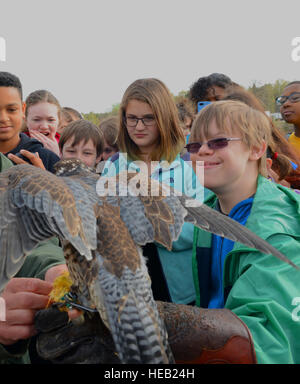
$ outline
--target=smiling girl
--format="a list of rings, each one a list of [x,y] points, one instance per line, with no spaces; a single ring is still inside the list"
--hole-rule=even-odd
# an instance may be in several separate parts
[[[43,143],[44,147],[54,152],[59,156],[59,152],[58,143],[60,135],[57,132],[60,120],[61,107],[57,99],[47,90],[38,90],[31,93],[26,99],[25,122],[28,130],[27,134],[31,137]]]
[[[177,109],[172,96],[166,86],[158,79],[150,78],[137,80],[130,85],[125,92],[120,106],[119,117],[119,129],[118,142],[120,153],[113,156],[108,160],[103,170],[102,176],[114,176],[120,172],[126,170],[136,173],[140,173],[142,166],[152,179],[161,181],[190,196],[202,199],[203,189],[191,167],[181,159],[180,153],[185,143],[185,139],[179,121]],[[148,257],[148,267],[152,282],[152,288],[155,299],[187,304],[194,302],[195,296],[192,274],[192,249],[193,225],[185,223],[179,239],[174,243],[171,252],[158,244],[148,244],[144,248],[144,255]]]

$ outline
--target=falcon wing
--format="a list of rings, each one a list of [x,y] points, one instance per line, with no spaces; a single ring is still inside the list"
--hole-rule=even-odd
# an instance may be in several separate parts
[[[124,363],[169,363],[174,361],[167,339],[167,333],[164,325],[159,316],[155,302],[152,295],[151,284],[146,265],[140,249],[138,250],[125,224],[121,219],[119,207],[110,205],[105,202],[99,213],[99,224],[98,243],[95,262],[99,264],[97,274],[88,285],[91,298],[99,311],[103,320],[110,328],[120,360]]]
[[[271,245],[244,226],[226,216],[195,200],[177,192],[172,188],[142,176],[138,176],[142,181],[138,196],[135,189],[130,189],[130,181],[133,176],[129,174],[128,179],[128,193],[132,195],[125,198],[120,196],[121,216],[129,230],[134,240],[140,245],[144,245],[148,242],[156,241],[171,250],[173,241],[177,240],[179,236],[184,222],[189,222],[202,229],[215,234],[243,244],[267,254],[271,254],[298,269],[300,269],[285,256]]]
[[[275,248],[246,227],[240,224],[234,220],[203,204],[197,207],[189,207],[188,201],[192,200],[186,196],[178,197],[178,198],[187,211],[187,214],[184,221],[193,223],[196,226],[207,231],[240,243],[249,247],[254,248],[265,254],[270,254],[298,269],[300,268]]]
[[[73,186],[71,191],[71,180],[66,183],[64,178],[58,177],[49,172],[40,169],[27,164],[22,164],[10,168],[0,174],[0,293],[9,279],[15,275],[23,264],[26,254],[30,251],[41,241],[56,235],[71,242],[77,250],[88,258],[92,257],[90,249],[96,249],[96,221],[93,211],[94,227],[90,221],[86,231],[79,211],[81,202],[76,201],[80,196],[81,200],[88,197],[83,194],[83,188]],[[91,212],[84,208],[85,215],[91,217]]]

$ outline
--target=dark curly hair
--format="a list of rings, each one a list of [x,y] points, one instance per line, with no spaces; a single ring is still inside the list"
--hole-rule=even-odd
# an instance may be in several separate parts
[[[189,99],[196,105],[199,101],[205,101],[207,96],[207,90],[213,86],[217,86],[225,89],[233,84],[232,80],[227,76],[223,74],[219,73],[213,73],[208,76],[199,78],[190,88],[188,95]]]

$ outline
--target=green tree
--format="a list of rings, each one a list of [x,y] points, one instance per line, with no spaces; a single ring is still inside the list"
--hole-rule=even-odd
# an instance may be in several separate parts
[[[282,94],[284,88],[288,83],[288,81],[280,79],[273,84],[269,83],[267,83],[259,86],[256,82],[252,82],[254,83],[247,89],[250,91],[261,101],[265,109],[271,112],[271,113],[278,112],[279,110],[275,102],[276,97]]]

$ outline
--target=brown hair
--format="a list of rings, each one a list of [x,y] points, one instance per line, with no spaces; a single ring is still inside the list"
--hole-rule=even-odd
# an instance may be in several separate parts
[[[97,126],[90,122],[86,120],[81,119],[72,122],[66,126],[61,135],[59,142],[59,146],[61,153],[65,144],[70,138],[74,138],[72,146],[76,145],[83,140],[85,144],[91,139],[94,144],[96,148],[97,153],[97,157],[101,155],[103,151],[104,147],[103,136],[102,132],[100,132]]]
[[[184,146],[185,142],[184,136],[181,128],[175,103],[170,92],[163,82],[154,78],[138,79],[130,85],[124,93],[119,112],[119,130],[118,141],[120,152],[127,152],[129,159],[136,160],[140,158],[140,151],[138,147],[130,138],[128,134],[125,120],[127,104],[131,100],[136,100],[147,103],[151,108],[153,112],[160,135],[159,142],[154,152],[152,153],[151,160],[158,161],[163,159],[171,163]]]
[[[118,117],[114,116],[113,117],[109,117],[100,122],[99,127],[100,130],[103,134],[105,140],[109,146],[114,147],[118,152],[118,146],[117,142],[119,129],[118,125],[119,121]]]
[[[54,95],[50,92],[46,90],[36,90],[28,95],[25,101],[26,104],[25,115],[27,117],[30,106],[36,105],[36,104],[44,102],[56,105],[58,110],[58,117],[60,121],[61,115],[61,107],[59,102]]]
[[[61,117],[65,119],[65,120],[68,124],[73,121],[80,120],[78,119],[83,119],[82,115],[79,112],[72,108],[68,107],[63,107],[61,110]]]
[[[193,124],[191,135],[189,141],[191,143],[200,139],[204,136],[208,138],[210,125],[214,120],[220,131],[231,134],[234,131],[238,131],[241,135],[242,141],[250,148],[253,146],[260,146],[264,140],[268,145],[272,140],[272,136],[270,122],[266,115],[258,111],[239,101],[219,101],[210,104],[200,111]],[[266,159],[266,153],[258,161],[258,170],[263,176],[267,176]]]
[[[191,118],[192,122],[194,119],[194,115],[191,101],[189,99],[182,97],[180,97],[177,101],[176,106],[178,110],[178,112],[179,118],[181,122],[185,122],[185,118],[187,117]]]

